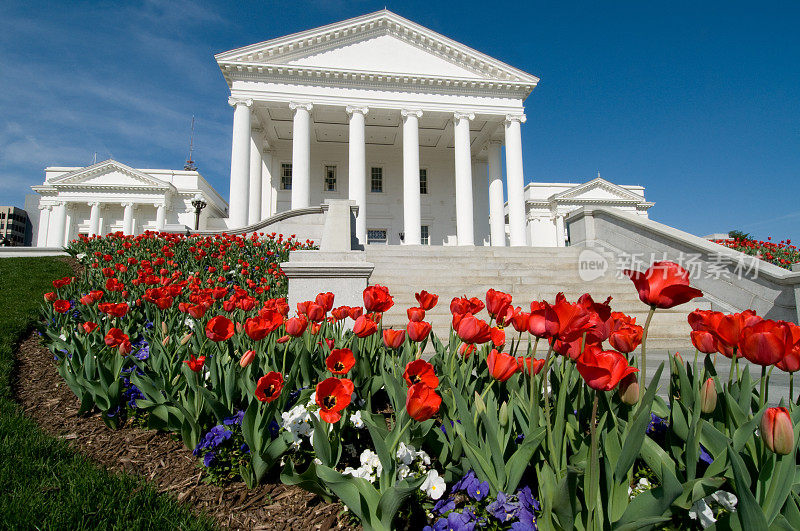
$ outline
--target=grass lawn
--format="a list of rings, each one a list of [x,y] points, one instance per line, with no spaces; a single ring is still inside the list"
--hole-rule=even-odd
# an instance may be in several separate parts
[[[44,293],[52,290],[51,280],[72,274],[69,265],[55,258],[0,258],[0,390],[0,528],[7,529],[214,529],[211,520],[196,517],[170,497],[159,494],[144,482],[134,477],[110,473],[100,469],[70,449],[66,443],[45,434],[33,422],[22,415],[12,398],[10,385],[16,344],[33,325]]]

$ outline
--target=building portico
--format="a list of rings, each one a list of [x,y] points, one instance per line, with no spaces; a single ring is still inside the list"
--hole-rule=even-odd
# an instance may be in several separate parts
[[[505,186],[511,202],[509,220],[511,245],[527,245],[526,237],[520,124],[525,121],[523,102],[536,85],[538,79],[385,10],[313,30],[219,54],[216,58],[230,88],[233,111],[233,134],[229,228],[239,228],[284,210],[304,208],[328,198],[350,198],[358,204],[357,235],[362,243],[506,245],[505,231],[489,232],[489,219],[502,219],[502,171],[498,153],[505,144],[506,167]],[[489,202],[488,174],[493,176],[494,201]]]

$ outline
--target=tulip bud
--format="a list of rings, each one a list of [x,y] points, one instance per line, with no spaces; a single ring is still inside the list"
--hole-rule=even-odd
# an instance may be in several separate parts
[[[640,391],[637,375],[633,373],[624,377],[621,381],[618,387],[618,393],[622,402],[628,405],[634,405],[638,402]]]
[[[478,415],[479,415],[485,412],[486,408],[485,404],[480,394],[476,391],[475,394],[475,401],[476,411]]]
[[[508,423],[509,419],[507,404],[508,403],[504,401],[501,406],[499,412],[499,422],[501,427],[506,427]]]
[[[708,378],[704,383],[700,391],[701,411],[706,414],[711,413],[716,409],[717,399],[717,394],[715,384],[712,378]]]
[[[168,331],[168,329],[167,325],[165,321],[162,321],[162,327],[161,325],[163,335],[166,335]]]
[[[180,344],[182,346],[186,344],[190,339],[192,337],[192,333],[190,332],[189,332],[181,339]]]
[[[767,447],[776,454],[783,455],[787,455],[791,453],[794,447],[794,434],[792,420],[786,407],[771,407],[765,411],[762,417],[760,427],[761,436]]]
[[[245,368],[251,364],[255,357],[255,350],[247,350],[241,358],[239,363],[240,367]]]
[[[169,335],[168,335],[164,337],[162,341],[162,346],[164,346],[165,347],[169,341],[170,337]]]
[[[241,333],[244,329],[244,327],[242,323],[240,322],[236,322],[235,328],[237,333]]]

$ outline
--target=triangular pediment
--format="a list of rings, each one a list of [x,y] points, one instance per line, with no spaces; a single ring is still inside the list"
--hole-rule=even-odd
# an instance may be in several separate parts
[[[590,201],[608,201],[645,202],[644,197],[636,194],[620,186],[610,182],[600,177],[598,177],[588,182],[554,195],[551,199],[553,201],[568,202],[573,201],[577,202]]]
[[[539,82],[537,78],[386,10],[377,12],[314,29],[218,54],[216,58],[224,72],[229,72],[233,66],[249,71],[255,68],[293,67],[303,69],[315,69],[321,72],[361,72],[373,74],[390,74],[499,82],[529,85],[531,89]]]
[[[60,176],[48,183],[57,186],[110,186],[122,188],[129,187],[139,188],[143,187],[164,189],[172,187],[171,184],[146,174],[136,169],[110,159],[90,166],[72,171]]]

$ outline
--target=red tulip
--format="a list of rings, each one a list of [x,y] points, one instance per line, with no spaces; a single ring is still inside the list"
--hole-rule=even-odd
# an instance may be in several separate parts
[[[359,307],[349,307],[349,317],[354,320],[358,319],[362,314],[363,316],[363,308]]]
[[[505,382],[520,369],[516,358],[508,354],[492,349],[487,358],[487,363],[491,377],[499,381]]]
[[[333,308],[334,298],[334,294],[330,292],[318,294],[315,299],[315,303],[323,308],[324,312],[328,312]]]
[[[93,332],[98,326],[99,325],[93,322],[87,321],[82,324],[82,327],[87,334]]]
[[[190,355],[190,359],[183,362],[193,371],[197,373],[201,371],[203,367],[205,360],[205,356],[200,356],[196,358],[194,355]]]
[[[421,382],[431,388],[436,388],[439,384],[439,380],[434,371],[433,365],[428,362],[421,359],[417,359],[408,363],[403,374],[404,379],[409,387]]]
[[[589,348],[577,361],[576,367],[588,386],[599,391],[609,391],[615,388],[626,375],[638,372],[638,368],[630,367],[626,357],[622,354],[612,350],[597,352]]]
[[[290,336],[294,337],[298,337],[302,335],[306,328],[308,323],[306,319],[301,314],[300,316],[291,318],[286,321],[286,333]]]
[[[539,373],[543,369],[545,361],[544,359],[536,359],[532,357],[518,357],[517,360],[518,366],[518,370],[526,374],[531,375],[535,375]]]
[[[778,368],[786,372],[794,372],[800,369],[800,326],[796,325],[793,323],[787,323],[790,329],[791,337],[790,343],[792,344],[791,349],[787,348],[787,352],[784,358],[776,364]]]
[[[512,295],[492,289],[489,289],[486,294],[486,309],[491,317],[496,320],[498,316],[504,314],[509,306],[511,305],[512,299]]]
[[[585,351],[592,350],[596,353],[602,351],[601,344],[587,341],[584,346],[583,337],[580,336],[570,341],[566,341],[556,340],[553,344],[553,350],[557,353],[563,356],[568,357],[573,360],[577,360]]]
[[[255,354],[256,354],[254,350],[247,350],[240,359],[239,364],[241,368],[245,368],[250,365],[255,358]]]
[[[125,334],[118,328],[111,328],[106,335],[104,339],[105,344],[110,347],[116,347],[120,346],[123,342],[129,339],[129,336]]]
[[[693,330],[690,334],[691,341],[693,345],[700,352],[708,354],[718,352],[718,342],[715,336],[711,332],[703,331],[697,331]]]
[[[384,345],[388,348],[396,349],[400,347],[403,343],[405,339],[405,330],[398,330],[384,329],[383,332],[383,341]]]
[[[71,306],[70,301],[62,300],[58,299],[53,304],[53,310],[59,313],[64,313],[70,310]]]
[[[792,420],[788,410],[784,407],[771,407],[766,410],[762,417],[760,427],[760,434],[766,445],[773,452],[780,455],[789,455],[794,449],[794,433]]]
[[[320,418],[326,422],[331,423],[338,422],[341,418],[341,411],[345,409],[351,402],[351,397],[354,387],[350,380],[331,377],[317,384],[316,389],[316,402],[320,409]]]
[[[590,331],[592,324],[591,320],[592,316],[589,310],[580,304],[567,302],[563,293],[557,293],[555,304],[551,306],[557,317],[558,327],[558,331],[556,335],[560,340],[568,342],[582,336]]]
[[[667,309],[687,302],[703,295],[701,291],[690,286],[688,272],[678,264],[666,261],[656,262],[644,273],[625,269],[624,273],[631,278],[638,292],[641,301],[653,307]]]
[[[276,371],[272,371],[258,379],[255,395],[258,401],[270,403],[279,397],[283,386],[284,380],[282,375]]]
[[[738,346],[741,337],[741,332],[745,327],[753,325],[762,320],[762,318],[756,315],[754,311],[747,310],[743,312],[727,315],[717,312],[719,314],[713,317],[709,322],[713,325],[707,330],[715,336],[718,351],[730,359]],[[736,357],[742,357],[742,353],[738,352]]]
[[[513,327],[517,332],[524,332],[528,331],[530,319],[530,313],[522,311],[521,308],[517,308],[511,320]]]
[[[599,343],[608,339],[612,329],[613,324],[612,313],[610,305],[611,297],[608,297],[606,301],[602,303],[595,303],[590,294],[585,293],[578,299],[577,303],[585,308],[589,313],[588,329],[586,331],[587,342],[592,342]]]
[[[634,351],[641,343],[643,335],[643,328],[635,323],[636,319],[622,313],[616,312],[612,312],[611,317],[612,319],[611,332],[608,339],[612,347],[618,351],[626,354]]]
[[[244,328],[247,335],[254,341],[262,340],[283,324],[283,318],[277,311],[269,311],[267,312],[260,312],[259,316],[246,319]]]
[[[356,362],[352,351],[346,347],[341,349],[333,349],[326,359],[326,366],[331,373],[338,375],[343,375],[348,373],[352,369]]]
[[[418,302],[420,307],[427,311],[433,308],[438,302],[438,295],[432,294],[424,290],[419,293],[415,293],[415,297]]]
[[[450,306],[450,310],[452,315],[461,314],[465,314],[469,313],[473,315],[481,311],[484,307],[484,303],[475,297],[468,299],[465,297],[459,298],[457,297],[452,299]]]
[[[792,334],[786,322],[767,320],[763,320],[752,325],[744,327],[741,331],[739,341],[739,350],[743,356],[753,363],[765,366],[773,365],[782,360],[792,349]]]
[[[44,294],[44,300],[47,302],[53,302],[57,300],[58,298],[57,294],[54,292],[48,292]]]
[[[407,411],[411,417],[419,422],[423,422],[434,416],[439,410],[442,400],[440,396],[433,389],[422,382],[412,385],[408,390],[406,404]]]
[[[423,322],[415,322],[413,321],[408,323],[406,331],[407,331],[408,336],[411,341],[420,342],[426,339],[430,333],[432,328],[430,323],[422,321]]]
[[[366,287],[363,293],[364,308],[368,312],[377,312],[382,313],[390,309],[393,305],[393,299],[386,287],[378,285]]]
[[[339,321],[346,319],[349,315],[349,306],[341,306],[331,310],[331,313],[336,320]]]
[[[482,344],[491,340],[491,330],[489,326],[485,321],[478,319],[471,314],[465,314],[460,320],[456,331],[458,336],[463,342],[473,344]]]
[[[366,337],[371,335],[377,331],[377,324],[373,321],[368,318],[368,316],[362,315],[355,322],[353,328],[353,333],[357,336],[361,338]]]
[[[407,309],[407,314],[409,321],[416,322],[423,321],[425,317],[425,310],[421,308],[417,307],[414,307]]]
[[[531,311],[528,326],[528,331],[533,335],[539,338],[549,339],[553,337],[558,333],[559,327],[558,316],[548,302],[541,302],[535,301],[530,304]]]
[[[232,321],[223,316],[216,316],[209,321],[206,326],[205,331],[207,338],[215,342],[220,342],[229,339],[234,334],[234,325]]]
[[[318,304],[312,302],[308,304],[306,310],[306,314],[309,320],[313,322],[318,323],[324,320],[326,313],[324,307]]]

